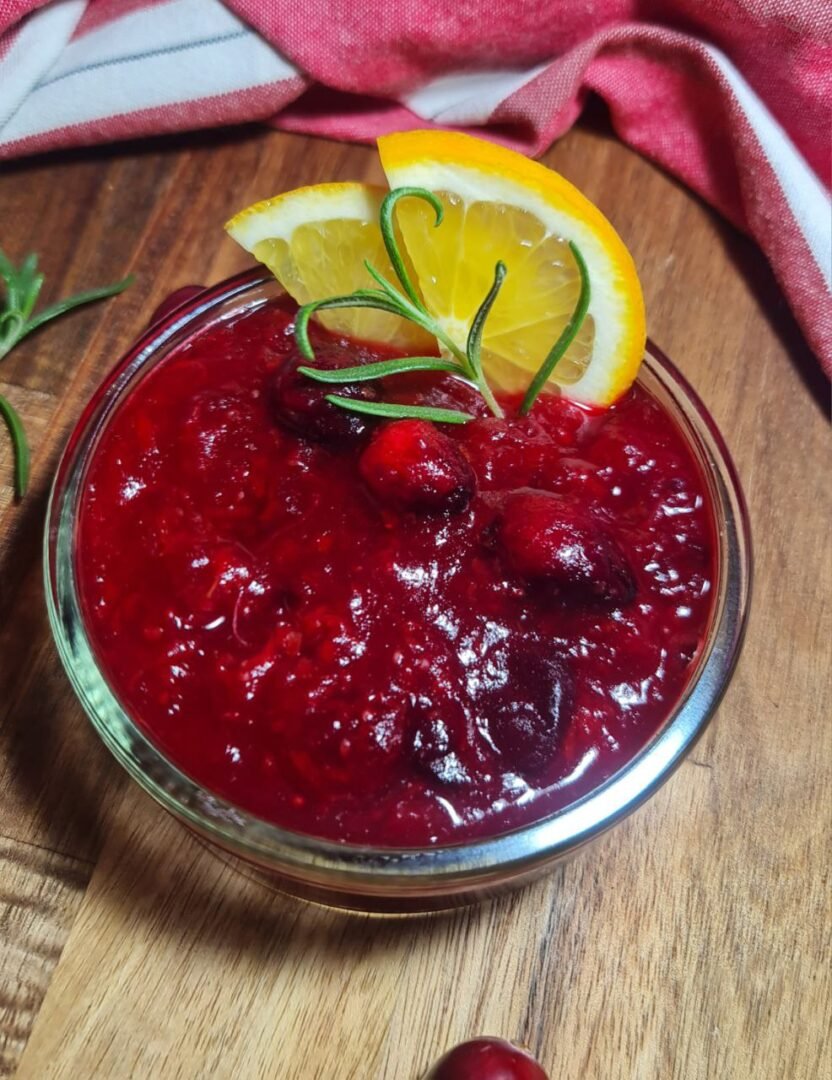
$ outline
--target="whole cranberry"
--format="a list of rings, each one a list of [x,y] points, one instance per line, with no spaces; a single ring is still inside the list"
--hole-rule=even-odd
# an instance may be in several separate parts
[[[317,345],[314,361],[305,360],[296,350],[288,356],[273,379],[270,389],[271,406],[276,417],[282,425],[310,439],[317,441],[335,441],[359,437],[365,434],[369,426],[368,418],[340,407],[325,399],[331,394],[358,400],[375,401],[380,397],[375,383],[328,384],[319,382],[299,372],[297,367],[306,366],[331,370],[355,365],[356,357],[335,342]]]
[[[475,489],[475,476],[467,459],[457,444],[428,421],[412,419],[389,422],[379,429],[360,458],[360,469],[365,482],[381,502],[402,509],[422,511],[461,511],[468,505]]]
[[[495,687],[477,696],[483,712],[489,719],[489,734],[492,742],[511,769],[531,773],[538,773],[553,761],[562,734],[572,715],[574,696],[572,673],[562,659],[553,651],[552,645],[526,639],[514,641],[492,657],[492,669],[503,676]]]
[[[447,1053],[431,1070],[425,1080],[548,1080],[548,1076],[536,1060],[529,1054],[505,1040],[488,1037],[480,1037],[461,1044]]]
[[[471,784],[471,776],[457,753],[455,744],[460,740],[452,737],[460,728],[464,728],[464,714],[460,708],[456,714],[443,717],[438,710],[417,706],[412,709],[411,727],[406,740],[406,746],[414,763],[441,784],[456,787]]]
[[[166,317],[178,308],[204,291],[205,286],[199,285],[185,285],[166,296],[155,309],[148,323],[148,328]]]
[[[624,552],[605,524],[591,511],[577,502],[546,492],[529,489],[522,489],[510,494],[504,501],[498,524],[498,543],[508,567],[515,573],[530,582],[544,584],[577,602],[621,605],[631,600],[635,592],[635,579]]]

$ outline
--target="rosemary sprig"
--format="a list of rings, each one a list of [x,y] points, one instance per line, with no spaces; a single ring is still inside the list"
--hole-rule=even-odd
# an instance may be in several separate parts
[[[365,268],[379,287],[358,289],[352,293],[311,302],[298,309],[295,325],[295,337],[302,356],[311,362],[316,358],[309,337],[309,321],[318,311],[351,307],[376,309],[408,320],[431,334],[440,346],[442,357],[405,357],[334,370],[303,366],[297,370],[308,377],[329,384],[371,380],[412,371],[442,371],[454,374],[476,387],[493,415],[503,417],[503,411],[491,389],[484,371],[481,352],[484,327],[508,272],[502,260],[496,264],[493,283],[472,321],[464,351],[459,347],[426,308],[410,276],[396,239],[393,215],[398,200],[410,197],[421,198],[434,209],[436,227],[442,224],[443,210],[440,200],[425,188],[404,187],[391,190],[383,199],[380,210],[380,228],[386,251],[401,288],[397,288],[365,259]],[[581,289],[575,310],[529,386],[519,410],[521,416],[529,411],[582,325],[590,303],[590,284],[586,264],[577,246],[570,241],[569,246],[576,261],[581,279]],[[344,409],[373,415],[428,418],[439,422],[464,423],[474,416],[460,411],[387,403],[372,403],[333,394],[326,399]]]
[[[50,305],[32,316],[45,276],[37,270],[37,257],[33,252],[26,256],[19,267],[15,266],[0,249],[0,279],[3,283],[5,295],[0,310],[0,361],[4,358],[23,338],[47,322],[79,306],[109,297],[123,291],[132,281],[131,275],[114,284],[86,291]],[[12,443],[15,463],[14,474],[16,498],[21,500],[27,488],[29,475],[30,452],[22,420],[9,401],[0,394],[0,415],[8,430]]]
[[[370,262],[365,262],[366,269],[379,288],[360,289],[350,294],[311,302],[300,308],[295,323],[295,335],[301,355],[314,363],[314,351],[309,340],[308,321],[318,311],[335,308],[372,308],[401,317],[419,326],[436,339],[443,353],[441,357],[402,357],[364,367],[373,371],[363,379],[384,377],[405,372],[440,370],[450,372],[467,381],[477,388],[495,416],[501,417],[503,413],[488,384],[479,357],[479,337],[470,334],[466,351],[461,349],[426,308],[411,279],[395,235],[393,213],[398,200],[408,197],[423,198],[436,213],[435,226],[441,225],[443,214],[441,203],[434,194],[424,189],[407,187],[392,190],[383,199],[380,211],[380,227],[385,248],[402,289],[395,288]],[[301,371],[308,376],[326,382],[353,382],[355,368],[332,371],[303,367]],[[495,283],[483,303],[482,322],[493,304],[505,274],[505,266],[495,273]],[[365,402],[333,395],[338,406],[355,411],[367,412]],[[425,417],[417,406],[395,405],[397,416]],[[473,417],[454,410],[431,410],[435,412],[454,414],[454,421],[443,415],[443,422],[462,422],[458,416]],[[476,354],[471,353],[472,344],[477,350]]]

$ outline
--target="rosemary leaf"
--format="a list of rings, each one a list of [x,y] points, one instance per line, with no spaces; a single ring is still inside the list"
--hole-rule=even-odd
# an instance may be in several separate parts
[[[11,438],[14,455],[14,471],[15,493],[17,500],[22,499],[27,489],[30,467],[30,450],[21,418],[17,412],[6,398],[0,395],[0,416],[5,422]]]
[[[314,361],[314,353],[308,334],[308,324],[311,316],[320,310],[332,308],[373,308],[393,314],[401,314],[392,301],[380,292],[373,290],[359,290],[352,294],[313,301],[299,308],[295,321],[294,333],[301,355],[310,361]]]
[[[391,301],[398,305],[401,303],[401,297],[395,288],[369,261],[365,259],[364,264],[366,270],[378,284],[383,293],[390,298]]]
[[[402,373],[416,371],[437,371],[454,372],[461,375],[465,374],[456,362],[436,357],[428,357],[410,356],[337,369],[320,369],[304,366],[297,367],[298,372],[322,383],[331,383],[362,382]]]
[[[591,298],[590,280],[586,263],[577,245],[570,241],[569,246],[578,267],[581,281],[581,288],[577,303],[572,315],[529,386],[518,411],[521,416],[528,413],[557,365],[573,341],[581,327],[585,318]]]
[[[17,273],[17,277],[22,301],[20,310],[20,314],[24,323],[28,320],[38,298],[44,279],[44,275],[37,272],[37,257],[33,252],[26,256]]]
[[[27,323],[20,336],[22,337],[49,321],[83,305],[111,297],[124,291],[134,281],[132,273],[120,281],[113,284],[85,291],[63,300],[57,302],[44,309]]]
[[[0,277],[4,281],[6,297],[5,308],[7,312],[18,312],[22,304],[23,300],[20,294],[20,279],[23,268],[18,270],[0,249]]]
[[[380,226],[383,240],[392,266],[406,294],[421,312],[428,313],[409,275],[396,241],[393,214],[396,204],[401,198],[414,197],[424,200],[433,208],[436,216],[435,228],[441,224],[444,212],[441,202],[435,194],[423,188],[415,187],[402,187],[391,190],[383,199],[380,211]]]
[[[381,402],[373,402],[343,397],[336,395],[327,395],[326,400],[342,408],[359,413],[390,418],[398,418],[423,419],[439,423],[463,424],[475,418],[472,414],[458,410]]]
[[[502,261],[498,261],[495,267],[494,281],[488,293],[476,313],[471,325],[467,340],[466,351],[470,365],[481,393],[492,412],[498,416],[502,416],[502,411],[491,391],[483,371],[481,355],[481,345],[484,326],[494,304],[507,273],[506,266]]]

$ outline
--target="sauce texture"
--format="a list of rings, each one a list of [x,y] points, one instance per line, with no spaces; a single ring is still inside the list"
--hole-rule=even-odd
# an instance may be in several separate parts
[[[385,383],[384,398],[467,408],[478,418],[464,426],[441,425],[443,445],[463,461],[468,489],[444,510],[397,505],[385,474],[374,487],[367,449],[385,425],[370,421],[341,439],[308,438],[282,423],[275,406],[275,381],[295,354],[290,304],[273,301],[201,332],[166,358],[138,384],[104,430],[89,467],[80,516],[77,567],[87,624],[99,662],[120,700],[154,742],[188,775],[246,810],[293,830],[342,841],[387,846],[426,846],[498,834],[556,811],[599,785],[637,753],[657,731],[683,692],[709,623],[714,566],[713,523],[703,477],[672,420],[639,385],[603,414],[546,394],[525,419],[512,416],[518,400],[502,397],[509,419],[490,418],[470,388],[445,376],[400,376]],[[550,513],[565,515],[567,536],[602,538],[610,586],[595,596],[538,570],[535,542],[554,544]],[[314,340],[353,363],[389,356],[383,349],[333,340],[320,331]],[[566,540],[558,551],[568,564],[582,544]]]

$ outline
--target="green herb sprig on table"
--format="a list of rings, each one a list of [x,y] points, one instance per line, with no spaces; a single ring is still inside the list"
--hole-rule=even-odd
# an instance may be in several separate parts
[[[132,282],[132,275],[114,284],[85,291],[55,303],[33,314],[45,276],[37,270],[37,256],[31,252],[17,268],[0,249],[0,278],[4,286],[4,296],[0,308],[0,361],[26,336],[47,322],[79,306],[107,298],[123,291]],[[30,456],[29,447],[22,420],[16,410],[4,396],[0,395],[0,417],[5,423],[13,444],[15,493],[18,500],[24,496],[28,485]]]
[[[334,384],[373,380],[412,371],[441,371],[455,374],[476,388],[495,417],[503,417],[503,412],[484,373],[481,351],[484,327],[508,271],[502,260],[496,263],[493,283],[472,320],[464,351],[459,347],[427,309],[411,279],[398,245],[393,222],[394,207],[401,198],[415,197],[426,201],[434,210],[436,228],[443,222],[443,207],[437,196],[422,187],[404,187],[391,190],[383,199],[380,210],[380,229],[389,260],[401,286],[397,288],[365,259],[365,268],[380,287],[359,289],[352,293],[311,302],[300,308],[295,322],[295,337],[302,356],[313,363],[315,358],[309,335],[309,320],[317,311],[342,308],[373,308],[404,318],[430,333],[439,344],[442,355],[405,357],[334,370],[303,366],[298,369],[303,375],[320,382]],[[590,303],[590,282],[585,261],[576,244],[570,242],[569,247],[576,261],[581,281],[580,292],[574,312],[530,383],[519,409],[520,414],[527,414],[583,324]],[[472,414],[460,410],[357,400],[331,393],[326,400],[346,410],[392,418],[419,418],[440,422],[461,424],[473,419]]]

